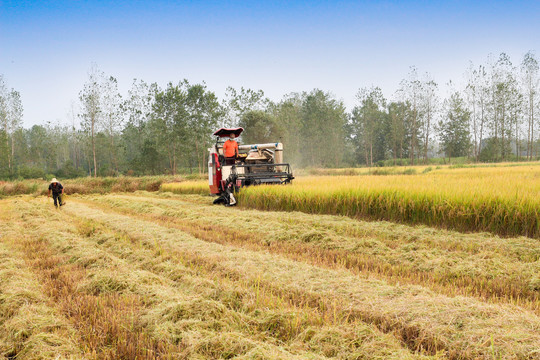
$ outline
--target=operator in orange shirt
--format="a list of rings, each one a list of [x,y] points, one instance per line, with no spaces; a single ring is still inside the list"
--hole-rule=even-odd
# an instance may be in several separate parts
[[[229,139],[224,143],[223,148],[225,159],[225,164],[228,165],[234,165],[238,154],[238,143],[234,140],[235,138],[235,134],[231,133]]]

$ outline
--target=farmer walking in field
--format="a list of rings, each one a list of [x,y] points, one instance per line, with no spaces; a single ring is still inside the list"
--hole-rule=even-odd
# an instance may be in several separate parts
[[[50,197],[52,192],[52,194],[53,198],[55,207],[62,206],[62,201],[61,197],[64,193],[64,189],[62,185],[60,184],[56,178],[53,178],[49,186],[48,191],[48,197]]]
[[[225,159],[225,164],[228,165],[234,165],[238,154],[238,143],[234,140],[235,138],[235,134],[231,133],[229,139],[224,143],[223,147]]]

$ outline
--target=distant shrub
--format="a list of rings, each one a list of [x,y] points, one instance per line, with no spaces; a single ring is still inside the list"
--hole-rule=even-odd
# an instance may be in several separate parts
[[[410,168],[403,171],[403,175],[413,175],[417,174],[417,170],[414,168]]]
[[[21,167],[18,167],[16,172],[19,178],[24,179],[32,179],[45,178],[46,175],[44,170],[36,167],[23,166],[19,166]]]
[[[376,169],[371,172],[371,175],[390,175],[392,174],[392,170],[388,169]]]

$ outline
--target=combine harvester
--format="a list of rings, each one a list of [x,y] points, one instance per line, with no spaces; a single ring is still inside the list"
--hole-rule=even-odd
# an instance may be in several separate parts
[[[225,158],[223,147],[224,139],[234,134],[236,138],[243,132],[243,128],[235,128],[231,129],[221,128],[213,134],[217,137],[215,145],[209,149],[209,187],[212,194],[219,196],[213,204],[223,204],[227,206],[232,206],[236,204],[234,193],[244,186],[267,184],[288,184],[294,179],[290,165],[283,162],[283,143],[269,143],[238,146],[238,154],[233,158]]]

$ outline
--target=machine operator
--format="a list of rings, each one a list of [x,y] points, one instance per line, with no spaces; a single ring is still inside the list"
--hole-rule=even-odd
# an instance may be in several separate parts
[[[223,147],[225,159],[225,164],[228,165],[234,165],[236,159],[238,155],[238,143],[234,140],[235,138],[235,134],[231,133],[229,139],[224,143]]]

